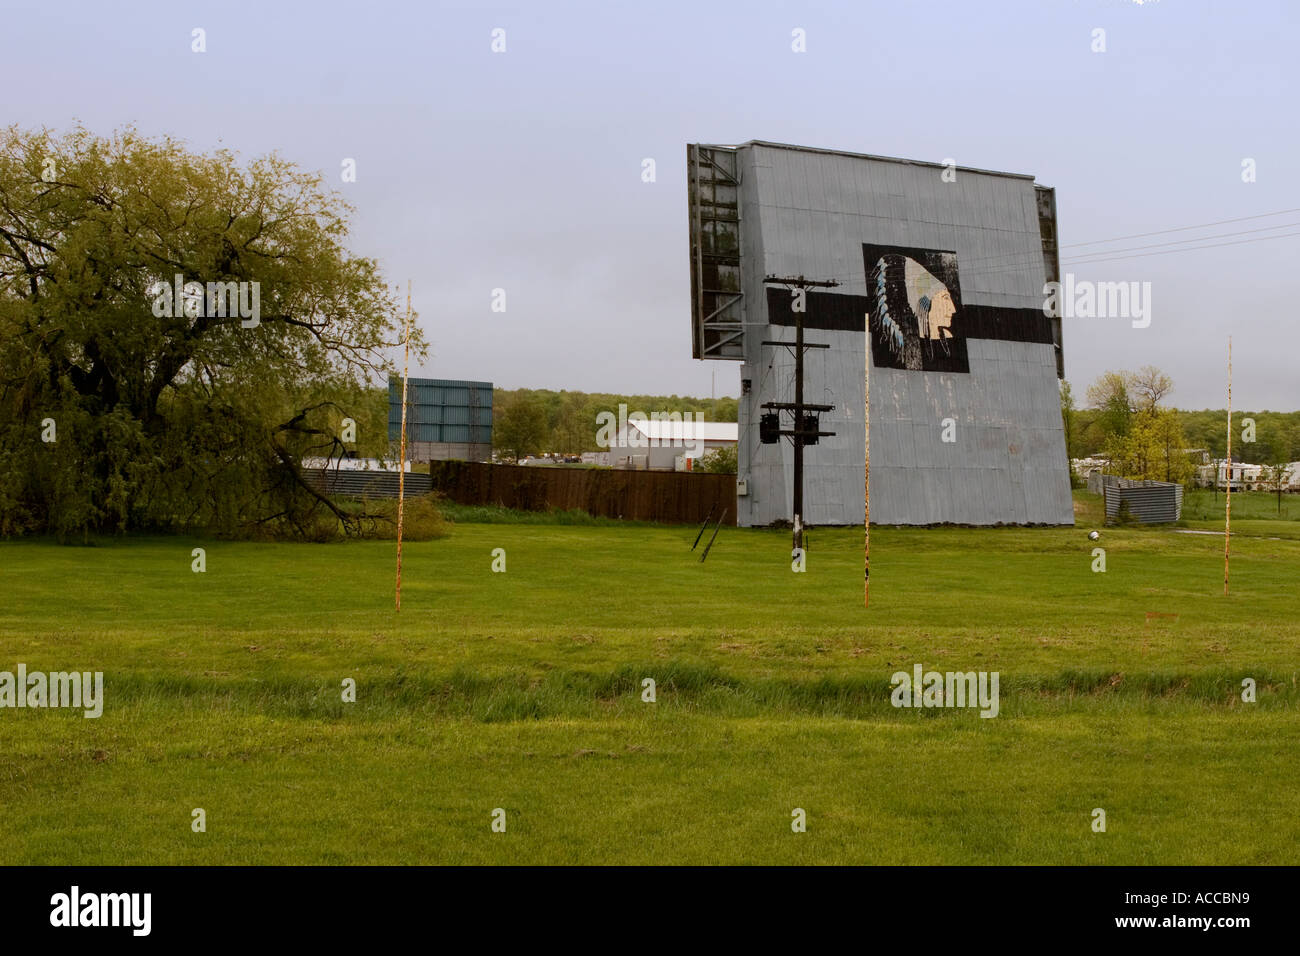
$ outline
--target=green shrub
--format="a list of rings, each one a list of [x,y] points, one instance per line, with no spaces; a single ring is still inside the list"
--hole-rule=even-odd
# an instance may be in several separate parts
[[[409,541],[428,541],[444,537],[450,532],[450,524],[443,514],[440,505],[440,496],[435,492],[418,497],[408,498],[404,504],[402,529],[403,539]],[[397,501],[393,499],[383,499],[378,501],[367,502],[357,516],[360,537],[381,540],[395,540],[397,536]]]

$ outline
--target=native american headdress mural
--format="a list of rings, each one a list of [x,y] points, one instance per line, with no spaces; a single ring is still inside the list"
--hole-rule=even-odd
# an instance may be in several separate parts
[[[969,368],[961,319],[961,305],[956,254],[952,252],[866,245],[864,251],[867,279],[868,320],[872,338],[873,364],[879,367],[933,371],[969,372]]]

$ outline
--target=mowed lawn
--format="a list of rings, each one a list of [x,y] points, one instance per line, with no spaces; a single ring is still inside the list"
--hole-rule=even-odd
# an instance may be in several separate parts
[[[459,523],[444,540],[406,545],[402,612],[393,612],[393,543],[263,544],[167,538],[105,540],[86,548],[43,542],[0,542],[0,669],[104,671],[103,717],[54,710],[0,709],[0,863],[1294,863],[1300,860],[1300,688],[1300,538],[1296,523],[1246,517],[1233,542],[1232,595],[1223,597],[1223,538],[1157,529],[1103,529],[1100,542],[1086,538],[1096,507],[1083,496],[1076,529],[872,529],[872,607],[862,609],[862,530],[813,530],[806,574],[791,573],[788,533],[723,529],[706,563],[689,550],[696,528]],[[921,663],[927,670],[1000,672],[1000,714],[892,708],[889,675]],[[193,548],[206,549],[206,573],[191,571]],[[192,809],[206,810],[207,832],[191,831]],[[1256,681],[1257,702],[1241,701],[1242,679]],[[806,811],[807,833],[790,831],[795,808]],[[642,702],[643,679],[656,680],[657,702]],[[342,701],[343,679],[356,680],[357,702]],[[1093,572],[1095,547],[1105,548],[1106,573]],[[506,572],[492,572],[495,548],[505,549]],[[1094,809],[1106,811],[1106,832],[1093,832]],[[495,809],[504,810],[505,833],[492,832]]]

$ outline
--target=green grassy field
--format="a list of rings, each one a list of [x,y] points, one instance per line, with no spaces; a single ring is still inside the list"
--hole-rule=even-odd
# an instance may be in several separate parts
[[[1234,529],[1231,597],[1222,596],[1223,538],[1165,529],[1103,529],[1100,542],[1087,540],[1098,503],[1080,494],[1076,529],[872,529],[872,608],[861,608],[861,530],[813,530],[806,574],[790,573],[788,533],[724,529],[705,564],[689,551],[695,528],[589,524],[455,523],[449,538],[406,546],[402,613],[392,611],[393,547],[390,541],[308,546],[153,538],[64,547],[48,542],[0,542],[0,670],[103,670],[106,702],[98,720],[63,710],[0,709],[0,863],[1297,863],[1300,825],[1295,742],[1300,735],[1300,523],[1245,517]],[[1000,672],[1000,714],[892,708],[889,675],[919,663],[927,669]],[[206,548],[206,573],[191,572],[192,548]],[[1258,702],[1240,700],[1244,677],[1257,681]],[[1107,573],[1092,572],[1094,546],[1106,548]],[[642,679],[657,681],[657,702],[641,702]],[[791,832],[793,809],[807,811],[807,833]],[[207,832],[191,831],[191,810],[206,810]],[[506,549],[506,573],[491,572],[494,548]],[[342,702],[344,678],[357,680],[357,702]],[[1092,832],[1093,808],[1106,810],[1107,832]],[[493,809],[505,809],[506,833],[491,831]]]
[[[1276,494],[1265,492],[1235,492],[1232,496],[1232,512],[1234,528],[1238,520],[1253,520],[1258,519],[1300,522],[1300,495],[1283,493],[1280,500]],[[1185,489],[1182,516],[1185,522],[1192,523],[1206,522],[1222,531],[1225,509],[1225,496],[1223,491],[1216,492],[1210,489]]]

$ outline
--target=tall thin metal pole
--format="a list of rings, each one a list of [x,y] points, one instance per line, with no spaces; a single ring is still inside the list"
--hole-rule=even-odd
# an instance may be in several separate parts
[[[1228,596],[1229,586],[1230,528],[1230,516],[1232,469],[1232,409],[1231,390],[1232,374],[1231,339],[1229,335],[1228,344],[1227,443],[1227,485],[1225,497],[1225,538],[1224,595]]]
[[[869,607],[869,409],[869,372],[871,360],[870,333],[868,324],[867,336],[864,340],[865,361],[864,366],[864,445],[865,449],[864,460],[864,608]]]
[[[409,348],[411,321],[411,280],[408,280],[408,295],[405,325],[405,347],[402,398],[399,476],[399,493],[397,517],[397,551],[395,609],[400,612],[401,600],[402,550],[404,505],[404,479],[406,468],[406,435],[409,368]]]
[[[804,421],[803,389],[804,383],[804,328],[802,311],[795,311],[796,336],[795,345],[795,395],[793,449],[793,549],[803,549],[803,497]]]

